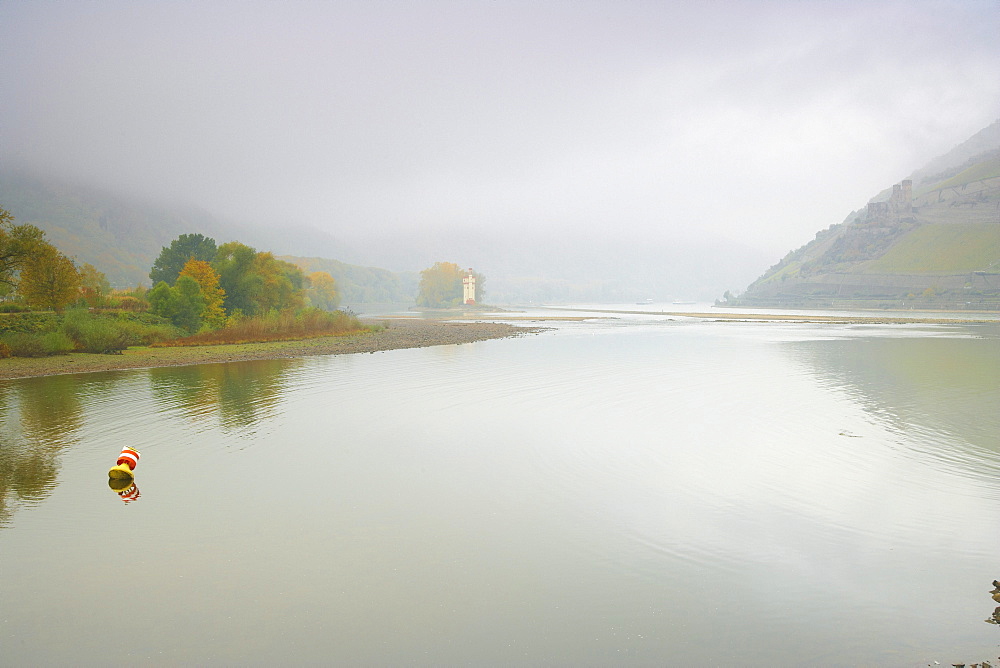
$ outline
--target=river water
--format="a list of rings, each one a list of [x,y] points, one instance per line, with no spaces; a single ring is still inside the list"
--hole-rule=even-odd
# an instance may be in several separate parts
[[[0,383],[0,665],[434,664],[820,666],[919,666],[1000,658],[1000,625],[987,623],[997,606],[988,594],[1000,568],[1000,324],[852,325],[720,321],[655,315],[602,315],[601,319],[544,323],[553,329],[523,338],[381,353],[59,376]],[[129,503],[109,487],[106,473],[125,444],[142,453]]]

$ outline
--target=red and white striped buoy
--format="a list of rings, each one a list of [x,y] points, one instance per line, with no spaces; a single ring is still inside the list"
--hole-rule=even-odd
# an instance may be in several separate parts
[[[122,476],[123,477],[109,477],[108,483],[110,488],[117,493],[122,500],[127,504],[138,499],[140,494],[134,478]]]
[[[128,488],[118,492],[119,495],[126,504],[131,502],[139,498],[140,494],[136,485],[133,481]]]
[[[134,471],[134,470],[137,465],[140,455],[138,451],[130,447],[124,447],[116,463],[118,465],[124,464],[128,465],[129,469]]]
[[[134,477],[133,471],[137,465],[140,455],[138,451],[133,448],[126,446],[122,450],[117,460],[116,465],[109,470],[109,477],[114,478],[130,478]]]

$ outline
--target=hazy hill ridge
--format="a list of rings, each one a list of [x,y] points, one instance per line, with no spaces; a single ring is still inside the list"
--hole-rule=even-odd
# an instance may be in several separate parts
[[[279,259],[292,263],[299,267],[307,274],[319,271],[327,272],[334,278],[341,297],[342,308],[356,304],[387,303],[412,303],[415,299],[418,287],[419,275],[415,272],[394,272],[379,268],[354,265],[332,259],[313,257],[279,256]]]
[[[226,221],[193,207],[152,203],[133,196],[43,176],[35,172],[8,167],[0,168],[0,205],[14,215],[17,222],[38,225],[58,248],[80,263],[90,263],[106,274],[115,288],[149,284],[148,271],[161,249],[183,233],[201,233],[221,243],[235,239],[295,263],[307,271],[326,271],[336,278],[344,306],[374,303],[413,302],[421,269],[440,261],[455,261],[475,267],[489,278],[489,300],[493,303],[558,302],[627,302],[654,297],[667,301],[678,298],[711,300],[727,288],[745,284],[768,257],[761,250],[714,239],[680,242],[612,234],[600,239],[572,238],[557,234],[507,235],[500,226],[488,233],[470,233],[466,230],[416,228],[392,234],[358,234],[358,224],[343,223],[336,234],[354,233],[351,243],[315,228],[289,226],[277,220],[265,228]]]
[[[110,194],[97,189],[38,177],[26,171],[4,170],[0,175],[0,206],[10,211],[18,223],[33,224],[45,231],[48,239],[62,251],[80,263],[90,263],[105,273],[114,287],[129,287],[149,282],[148,273],[161,248],[182,233],[198,232],[220,240],[231,240],[224,226],[207,214],[191,210],[171,209]]]
[[[994,309],[1000,307],[1000,119],[942,156],[871,199],[866,206],[850,214],[844,222],[819,232],[813,241],[790,253],[749,286],[740,298],[728,300],[731,305],[758,306],[833,306]]]
[[[129,287],[150,282],[148,273],[160,250],[183,233],[200,233],[215,239],[220,243],[236,239],[262,250],[282,253],[304,248],[337,251],[337,242],[317,230],[279,228],[266,230],[224,222],[203,211],[179,206],[169,207],[106,192],[92,187],[43,178],[26,171],[5,168],[0,174],[0,205],[14,214],[16,222],[33,224],[43,229],[51,242],[79,263],[90,263],[105,273],[114,287]],[[337,281],[344,305],[372,302],[409,301],[416,290],[416,279],[411,275],[316,258],[284,257],[308,271],[328,271]]]

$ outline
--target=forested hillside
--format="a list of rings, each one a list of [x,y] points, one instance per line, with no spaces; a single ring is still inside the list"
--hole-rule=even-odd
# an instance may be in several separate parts
[[[90,263],[103,272],[114,287],[130,287],[140,283],[149,284],[149,270],[160,249],[182,233],[195,232],[218,238],[230,236],[224,226],[207,214],[191,210],[174,210],[110,195],[91,188],[36,177],[24,171],[6,170],[0,174],[0,204],[13,214],[18,223],[35,225],[44,230],[51,243],[81,263]]]
[[[291,263],[299,267],[307,274],[318,271],[325,271],[335,278],[342,305],[349,308],[351,304],[373,303],[412,303],[415,297],[419,275],[414,272],[393,272],[379,268],[358,266],[331,259],[282,256],[278,258]]]

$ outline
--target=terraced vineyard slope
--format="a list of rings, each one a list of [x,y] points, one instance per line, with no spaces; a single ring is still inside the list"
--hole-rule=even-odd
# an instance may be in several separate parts
[[[747,288],[743,295],[727,300],[726,305],[791,307],[914,308],[1000,310],[1000,120],[930,165],[871,199],[863,209],[851,213],[844,222],[819,232],[812,242],[790,253]],[[971,149],[984,149],[970,156]]]

